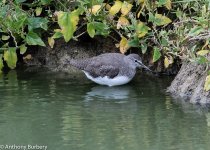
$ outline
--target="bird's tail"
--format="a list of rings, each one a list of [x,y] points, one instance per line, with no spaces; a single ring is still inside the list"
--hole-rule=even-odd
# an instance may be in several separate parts
[[[64,66],[71,64],[70,63],[71,58],[67,55],[63,56],[60,60],[60,64]]]
[[[68,56],[65,56],[61,58],[60,63],[64,66],[70,65],[82,70],[84,70],[84,69],[87,65],[88,64],[88,60],[85,60],[73,59]]]

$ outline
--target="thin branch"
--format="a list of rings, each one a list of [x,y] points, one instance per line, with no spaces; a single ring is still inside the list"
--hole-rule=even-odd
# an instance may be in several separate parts
[[[141,13],[143,10],[145,6],[146,2],[144,1],[141,8],[136,15],[137,17],[138,18],[139,18]],[[137,10],[140,8],[140,4],[139,7]],[[139,15],[138,16],[138,14],[139,14]]]
[[[64,6],[62,7],[66,10],[64,11],[69,11],[63,3],[59,0],[57,0],[61,6]]]
[[[7,29],[10,33],[12,37],[15,44],[15,47],[18,48],[17,42],[15,37],[12,32],[8,27]]]
[[[0,50],[7,50],[9,48],[2,48],[1,46]]]
[[[173,25],[178,25],[178,26],[183,23],[190,23],[188,22],[193,23],[197,23],[199,22],[191,19],[187,19],[189,20],[185,20],[173,23]]]
[[[77,28],[75,32],[79,31],[79,30],[87,24],[84,23],[82,24]]]
[[[74,37],[74,39],[77,39],[78,38],[87,32],[88,31],[85,31],[80,34]]]
[[[162,47],[160,39],[159,39],[157,31],[155,27],[153,27],[153,31],[155,32],[152,32],[154,36],[153,38],[155,43],[159,45],[161,48],[162,49],[164,48]]]
[[[200,40],[209,39],[210,37],[210,30],[209,32],[201,34],[197,36],[190,38],[189,41],[196,40]]]
[[[207,62],[206,67],[204,71],[201,75],[203,75],[208,71],[209,67],[208,63]]]
[[[114,28],[112,28],[120,37],[124,36]]]
[[[112,36],[111,35],[107,35],[115,41],[119,43],[119,40],[118,40]]]

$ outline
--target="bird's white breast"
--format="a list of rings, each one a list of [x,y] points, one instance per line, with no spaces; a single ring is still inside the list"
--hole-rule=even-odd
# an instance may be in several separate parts
[[[90,76],[88,72],[84,71],[83,71],[87,77],[89,79],[95,82],[96,83],[101,84],[99,85],[104,85],[113,86],[122,85],[127,83],[131,81],[131,79],[125,76],[117,76],[113,78],[114,79],[107,77],[109,76],[102,77],[92,78],[94,77]]]

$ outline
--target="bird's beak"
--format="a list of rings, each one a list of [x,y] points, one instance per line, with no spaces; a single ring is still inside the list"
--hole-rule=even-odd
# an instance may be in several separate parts
[[[144,68],[149,71],[152,72],[154,71],[151,70],[140,61],[138,61],[139,65],[139,68]]]

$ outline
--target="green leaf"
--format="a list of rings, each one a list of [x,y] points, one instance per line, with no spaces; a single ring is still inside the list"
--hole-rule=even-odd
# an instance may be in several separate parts
[[[105,36],[109,35],[109,26],[107,24],[100,22],[94,22],[94,26],[96,31],[96,35],[101,35]]]
[[[87,31],[90,37],[93,38],[95,35],[95,30],[94,23],[88,23],[87,26]]]
[[[25,23],[27,19],[27,18],[26,14],[22,14],[24,15],[18,17],[18,20],[17,20],[13,22],[11,27],[13,28],[11,29],[15,29],[17,32],[17,30],[21,30],[24,25],[25,27]]]
[[[142,22],[139,22],[136,26],[136,32],[139,38],[144,37],[148,32],[149,29],[151,29]]]
[[[2,69],[4,65],[3,66],[2,54],[0,54],[0,75],[2,71]]]
[[[55,32],[53,36],[51,37],[54,39],[56,39],[62,37],[64,35],[60,32]]]
[[[160,50],[156,47],[154,47],[153,60],[153,62],[156,62],[161,56]]]
[[[178,17],[180,20],[181,16],[185,13],[181,11],[180,12],[179,7],[176,12],[175,12],[177,17]]]
[[[150,22],[154,22],[155,21],[155,17],[150,11],[149,13],[149,17],[148,21]]]
[[[42,12],[42,8],[40,7],[36,7],[35,11],[36,15],[36,16],[40,16],[40,15]]]
[[[22,11],[22,9],[21,9],[17,6],[16,6],[14,11],[12,8],[9,8],[9,10],[5,9],[1,10],[0,12],[3,11],[5,12],[0,14],[0,20],[4,25],[2,26],[3,30],[5,30],[9,29],[13,32],[17,32],[15,33],[21,32],[24,25],[25,25],[25,21],[27,17],[27,14]],[[6,14],[4,14],[4,13],[6,12]],[[9,12],[11,13],[7,14]],[[2,22],[1,20],[2,17]],[[0,9],[2,9],[1,7]]]
[[[139,47],[139,39],[138,38],[134,38],[134,39],[128,41],[128,46],[131,47]]]
[[[210,51],[208,50],[201,50],[195,53],[198,55],[203,56],[209,53]]]
[[[158,7],[159,7],[165,4],[167,0],[158,0],[157,5],[158,3]]]
[[[41,4],[44,5],[50,4],[52,0],[41,0]]]
[[[61,33],[62,33],[66,42],[68,42],[73,36],[73,34],[76,30],[79,19],[79,16],[80,10],[75,10],[72,12],[61,12],[63,11],[58,12],[58,23],[61,29]]]
[[[109,13],[109,14],[113,16],[119,12],[121,8],[123,3],[120,1],[116,0],[114,5],[110,8]]]
[[[25,45],[26,44],[21,44],[23,45],[20,45],[19,49],[20,47],[20,54],[24,54],[26,52],[27,48]]]
[[[168,68],[170,64],[169,61],[168,57],[165,56],[164,63],[165,68]]]
[[[27,0],[15,0],[16,3],[22,3],[26,1]]]
[[[172,7],[171,4],[172,4],[171,0],[166,0],[165,6],[169,11]]]
[[[169,43],[167,39],[163,37],[161,39],[161,44],[162,46],[166,46],[167,47]]]
[[[147,44],[146,43],[142,43],[141,46],[141,50],[143,54],[145,54],[147,50]]]
[[[5,44],[0,47],[2,48],[8,48],[9,46],[9,42],[5,43]]]
[[[206,78],[204,86],[204,90],[209,91],[210,89],[210,76],[209,74]]]
[[[48,43],[51,48],[55,47],[54,46],[54,42],[55,44],[54,38],[50,37],[48,39]]]
[[[10,48],[6,51],[4,53],[4,59],[6,62],[9,68],[14,69],[16,66],[17,59],[16,48],[12,47]]]
[[[197,27],[192,28],[189,33],[188,35],[191,36],[196,36],[205,30],[204,29],[204,28],[200,26],[195,26]]]
[[[46,18],[38,17],[32,17],[27,19],[28,21],[28,27],[29,31],[33,30],[34,29],[41,28],[45,30],[49,29],[48,28],[48,20]]]
[[[11,37],[9,36],[2,35],[2,40],[7,40]]]
[[[197,62],[200,64],[204,64],[208,62],[208,59],[207,58],[203,56],[199,56],[197,59]]]
[[[25,39],[28,45],[36,45],[45,46],[44,42],[42,40],[38,35],[39,34],[37,34],[32,31],[31,31],[26,35],[26,39]]]
[[[123,17],[124,16],[128,14],[133,6],[133,5],[125,1],[124,1],[121,7],[121,12]]]
[[[156,26],[166,25],[172,22],[170,18],[167,17],[162,15],[163,14],[155,14],[155,20],[153,20],[154,24],[158,25]]]
[[[60,12],[62,11],[58,12],[58,23],[61,29],[61,33],[62,33],[66,42],[67,42],[73,37],[74,29],[71,17],[71,13],[67,12]]]
[[[170,10],[171,8],[171,0],[159,0],[158,3],[158,7],[162,6],[163,5],[168,9]]]

